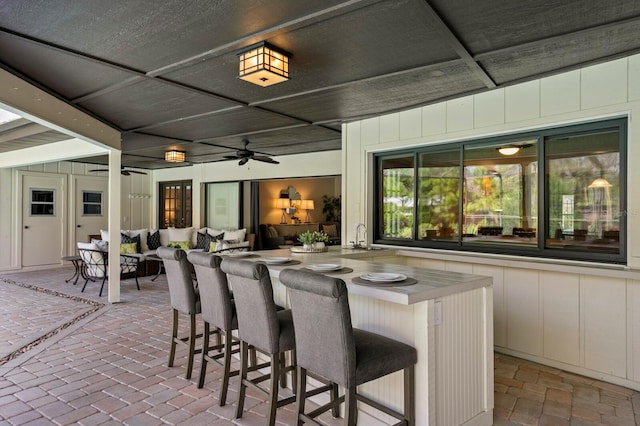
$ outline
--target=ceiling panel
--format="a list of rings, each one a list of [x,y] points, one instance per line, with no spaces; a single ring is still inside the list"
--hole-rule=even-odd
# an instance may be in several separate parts
[[[291,119],[254,108],[243,109],[224,112],[217,114],[200,118],[182,121],[159,126],[152,129],[153,134],[189,140],[198,140],[223,136],[241,134],[263,130],[303,124],[299,120]]]
[[[237,107],[237,104],[181,88],[153,79],[144,79],[117,90],[112,91],[79,103],[82,107],[92,111],[124,130],[144,126],[155,123],[186,117],[205,112]]]
[[[307,120],[314,122],[329,120],[355,118],[413,106],[446,98],[455,94],[460,95],[486,89],[465,64],[458,63],[440,67],[406,73],[359,83],[297,97],[270,102],[263,106],[276,111],[297,111],[298,115]],[[455,81],[455,93],[450,87]]]
[[[429,2],[460,38],[463,43],[473,54],[477,54],[572,32],[640,15],[640,2],[633,0],[614,1],[556,0],[507,1],[499,0],[478,1],[458,0],[431,0]]]
[[[498,84],[502,84],[552,72],[562,67],[571,68],[589,62],[596,62],[620,52],[628,52],[638,49],[638,34],[640,34],[640,22],[632,22],[627,24],[578,36],[570,36],[558,39],[551,43],[533,46],[527,49],[520,49],[516,51],[509,51],[499,54],[494,54],[479,58],[482,65],[494,78]],[[584,45],[589,45],[591,49],[582,49]]]
[[[4,33],[0,33],[0,48],[2,60],[10,68],[18,70],[27,77],[63,96],[68,99],[73,99],[119,82],[134,76],[133,74],[86,59],[63,52]]]

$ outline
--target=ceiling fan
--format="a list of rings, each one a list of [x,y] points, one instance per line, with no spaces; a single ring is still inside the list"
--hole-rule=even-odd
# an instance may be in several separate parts
[[[224,158],[229,160],[240,159],[238,165],[243,165],[247,163],[250,159],[267,163],[275,164],[279,164],[279,161],[274,160],[270,157],[263,155],[256,155],[255,152],[248,149],[247,146],[249,144],[249,140],[243,138],[244,147],[237,151],[235,155],[225,155]]]
[[[145,172],[134,170],[130,170],[125,167],[126,166],[122,166],[121,169],[121,174],[125,176],[128,176],[133,173],[134,174],[140,174],[144,175],[148,174]],[[94,170],[89,170],[89,172],[107,172],[110,170],[108,169],[92,169]]]

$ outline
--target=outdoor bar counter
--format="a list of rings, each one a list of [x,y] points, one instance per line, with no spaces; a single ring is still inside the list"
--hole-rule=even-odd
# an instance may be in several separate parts
[[[345,280],[348,288],[353,326],[381,334],[412,345],[418,350],[418,362],[416,366],[416,425],[491,425],[493,421],[493,332],[492,281],[491,277],[401,265],[402,258],[394,249],[368,250],[331,247],[327,253],[296,253],[286,249],[256,252],[252,260],[259,261],[274,257],[288,257],[293,260],[287,264],[268,264],[273,283],[276,303],[288,306],[286,289],[278,280],[279,272],[285,268],[298,269],[317,264],[338,264],[344,266],[342,270],[325,274]],[[401,411],[403,406],[403,375],[399,372],[359,387],[361,393]],[[411,285],[383,286],[357,284],[351,280],[370,272],[390,272],[403,274],[418,281]],[[366,406],[359,405],[359,425],[391,424],[393,419]]]

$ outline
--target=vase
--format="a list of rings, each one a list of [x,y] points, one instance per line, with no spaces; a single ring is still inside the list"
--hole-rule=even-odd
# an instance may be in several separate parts
[[[313,249],[314,245],[313,243],[311,244],[303,244],[303,249],[308,250],[309,250],[309,251]]]
[[[325,243],[323,242],[316,242],[311,246],[315,249],[323,249],[325,247]]]

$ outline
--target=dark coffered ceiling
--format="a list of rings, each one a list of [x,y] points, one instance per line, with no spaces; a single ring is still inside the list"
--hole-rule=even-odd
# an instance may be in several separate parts
[[[349,0],[217,0],[85,0],[0,0],[0,65],[120,130],[123,135],[123,165],[153,169],[171,166],[162,158],[169,147],[186,151],[189,163],[215,162],[241,148],[244,137],[251,141],[249,149],[271,156],[341,149],[341,123],[476,93],[635,53],[640,49],[640,2],[628,0],[609,2],[586,0],[530,0],[526,2],[505,0]],[[238,79],[238,50],[263,40],[292,53],[290,81],[263,88]],[[0,152],[60,139],[52,131],[25,121],[0,126]],[[84,161],[106,164],[106,158],[95,157]]]

